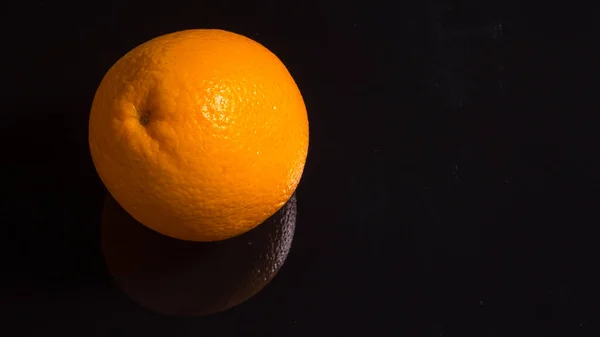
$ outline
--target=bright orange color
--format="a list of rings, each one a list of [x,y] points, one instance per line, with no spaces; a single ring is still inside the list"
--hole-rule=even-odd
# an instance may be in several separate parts
[[[252,229],[277,211],[290,197],[296,188],[302,174],[308,150],[308,123],[306,109],[298,87],[286,68],[276,56],[260,44],[245,37],[227,31],[198,29],[178,32],[158,37],[135,48],[123,57],[107,72],[96,93],[92,106],[89,125],[89,140],[92,157],[100,177],[109,191],[124,209],[142,224],[167,236],[190,241],[213,241],[227,239]]]

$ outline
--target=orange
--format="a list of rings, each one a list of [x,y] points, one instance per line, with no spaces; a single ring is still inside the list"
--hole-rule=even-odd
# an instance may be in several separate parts
[[[112,66],[101,81],[92,104],[89,123],[89,141],[92,158],[100,178],[115,200],[136,220],[159,233],[178,239],[194,241],[217,241],[237,236],[257,226],[281,208],[295,191],[302,174],[307,154],[309,133],[306,109],[299,89],[283,63],[265,47],[246,37],[222,30],[198,29],[176,32],[155,38],[134,48]]]

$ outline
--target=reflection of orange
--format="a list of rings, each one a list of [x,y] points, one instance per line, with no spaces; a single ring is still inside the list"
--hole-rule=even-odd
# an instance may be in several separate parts
[[[118,205],[109,194],[106,199],[102,216],[102,250],[108,270],[118,286],[123,291],[132,299],[143,306],[160,313],[172,315],[197,316],[220,312],[244,302],[260,291],[276,276],[283,264],[291,247],[296,221],[296,199],[294,194],[283,207],[258,227],[248,232],[231,239],[215,242],[194,242],[178,240],[159,234],[138,223]]]
[[[230,238],[252,229],[277,211],[292,195],[302,174],[308,147],[308,120],[302,97],[292,77],[278,58],[261,45],[243,36],[220,30],[187,30],[158,37],[135,48],[119,60],[106,74],[97,91],[92,105],[89,128],[89,138],[92,157],[100,177],[110,192],[123,208],[141,223],[163,234],[176,238],[195,241],[212,241]]]

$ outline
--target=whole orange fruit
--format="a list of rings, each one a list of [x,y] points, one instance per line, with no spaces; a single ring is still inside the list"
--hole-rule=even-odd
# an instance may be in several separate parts
[[[197,29],[177,32],[158,37],[136,47],[116,62],[102,79],[93,100],[89,123],[89,141],[92,158],[99,176],[115,200],[136,220],[155,231],[174,238],[193,241],[217,241],[237,236],[257,226],[282,207],[296,189],[302,174],[307,154],[309,133],[306,109],[299,89],[283,63],[265,47],[247,37],[221,30]]]

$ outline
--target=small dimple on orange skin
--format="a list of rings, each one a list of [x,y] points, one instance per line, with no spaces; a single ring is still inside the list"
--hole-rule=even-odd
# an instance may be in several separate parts
[[[177,32],[158,37],[135,48],[119,60],[105,75],[95,95],[90,115],[89,139],[92,158],[101,179],[115,199],[139,222],[165,235],[185,240],[200,241],[223,240],[243,233],[255,227],[277,211],[289,198],[296,188],[303,170],[308,148],[308,123],[305,105],[294,80],[278,58],[258,43],[240,35],[220,30],[199,30]]]

